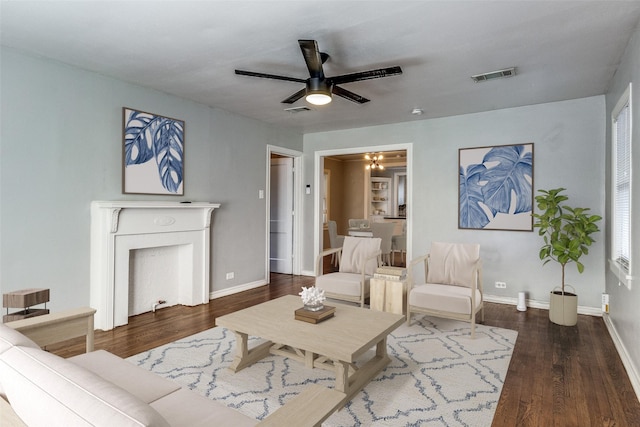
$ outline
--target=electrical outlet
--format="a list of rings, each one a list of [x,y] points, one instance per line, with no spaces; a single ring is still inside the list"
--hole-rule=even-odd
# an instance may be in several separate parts
[[[498,288],[505,289],[507,286],[506,282],[495,281],[495,287]]]
[[[234,272],[230,272],[226,273],[226,280],[229,280],[234,279]]]

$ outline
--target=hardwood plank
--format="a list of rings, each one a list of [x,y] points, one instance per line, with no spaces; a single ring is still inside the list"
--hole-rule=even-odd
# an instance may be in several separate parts
[[[577,327],[565,327],[553,324],[548,319],[548,311],[530,308],[525,312],[516,311],[515,306],[485,303],[485,325],[517,330],[519,334],[492,425],[496,427],[507,426],[640,426],[640,402],[634,392],[626,372],[602,318],[579,314]],[[215,326],[215,318],[284,295],[297,295],[302,288],[314,285],[314,277],[308,277],[273,274],[269,285],[213,300],[209,304],[193,307],[178,306],[163,308],[153,313],[146,313],[131,317],[128,324],[107,332],[95,331],[95,349],[105,349],[122,357],[127,357],[176,340]],[[83,338],[48,347],[51,352],[67,357],[84,352],[85,343]],[[325,272],[332,269],[329,263],[324,263]]]

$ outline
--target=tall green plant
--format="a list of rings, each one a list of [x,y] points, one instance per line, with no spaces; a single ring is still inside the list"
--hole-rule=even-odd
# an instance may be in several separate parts
[[[534,227],[539,229],[538,234],[543,237],[544,243],[539,253],[540,260],[544,260],[544,265],[552,260],[557,262],[561,265],[562,273],[562,293],[565,294],[565,265],[571,262],[575,262],[579,273],[584,272],[584,265],[580,262],[580,258],[588,253],[588,247],[595,242],[590,235],[599,231],[597,224],[602,218],[601,216],[588,214],[589,208],[573,208],[562,203],[568,200],[568,196],[561,194],[566,188],[558,188],[550,190],[538,190],[542,194],[535,197],[539,213],[533,213],[535,220]]]

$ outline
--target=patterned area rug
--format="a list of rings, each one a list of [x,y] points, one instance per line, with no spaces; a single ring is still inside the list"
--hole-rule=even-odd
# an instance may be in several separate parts
[[[517,335],[515,331],[481,325],[476,326],[476,340],[470,339],[468,323],[437,318],[415,316],[411,327],[402,325],[388,337],[388,351],[392,361],[384,370],[341,410],[332,415],[322,426],[490,426],[501,391]],[[262,419],[300,392],[310,383],[318,383],[330,388],[334,387],[335,378],[332,372],[320,369],[310,369],[295,361],[279,356],[270,356],[237,373],[231,372],[228,368],[235,354],[235,335],[224,328],[217,327],[131,357],[129,361],[179,383],[203,395],[232,407],[253,418]],[[250,346],[262,341],[256,338],[250,338]]]

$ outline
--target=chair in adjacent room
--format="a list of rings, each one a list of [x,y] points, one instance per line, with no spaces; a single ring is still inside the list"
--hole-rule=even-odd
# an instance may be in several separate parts
[[[391,251],[393,232],[395,227],[395,223],[391,222],[372,222],[370,226],[373,238],[381,238],[380,252],[381,250],[381,259],[383,264],[390,265],[391,261]]]
[[[404,265],[406,262],[407,240],[406,231],[406,222],[405,220],[402,230],[402,234],[397,235],[393,235],[392,239],[391,252],[391,265],[395,265],[395,252],[400,252],[401,262]]]
[[[411,314],[420,313],[440,317],[471,322],[471,337],[475,339],[475,328],[477,313],[481,312],[481,320],[484,322],[482,276],[479,244],[433,242],[429,254],[412,260],[408,270],[408,277],[409,289],[407,295],[407,324],[411,324]],[[424,282],[414,283],[417,281],[414,269],[419,264],[424,264]]]
[[[337,234],[337,225],[336,221],[331,221],[331,219],[328,223],[328,230],[330,245],[330,249],[341,248],[344,242],[345,236]],[[332,265],[339,265],[339,258],[335,252],[332,256]]]
[[[369,281],[380,264],[380,246],[381,240],[377,238],[368,238],[345,236],[342,248],[327,249],[318,255],[317,265],[319,274],[316,278],[315,285],[318,289],[323,289],[327,298],[359,303],[362,308],[369,295]],[[338,272],[323,274],[322,257],[336,253],[340,259]]]

